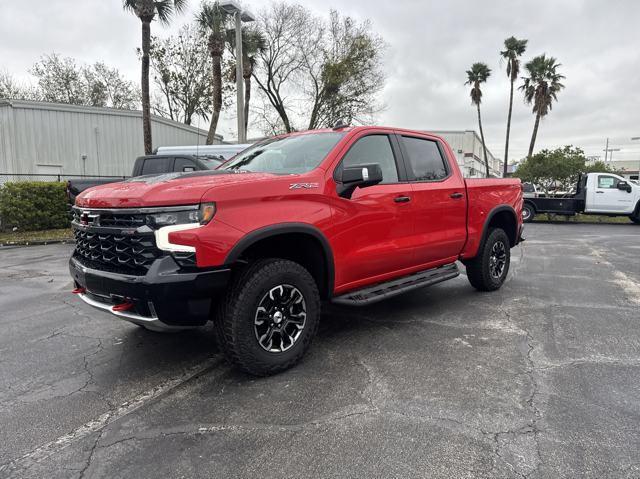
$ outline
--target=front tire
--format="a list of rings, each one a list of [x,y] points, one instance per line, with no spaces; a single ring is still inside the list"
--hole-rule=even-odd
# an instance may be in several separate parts
[[[640,224],[640,214],[639,216],[635,216],[631,215],[633,216],[629,216],[629,218],[632,222],[636,224]]]
[[[229,360],[243,371],[256,376],[264,376],[274,374],[290,368],[299,362],[309,348],[318,328],[320,315],[320,295],[314,279],[304,267],[292,261],[281,259],[261,259],[250,265],[233,283],[215,319],[220,346]]]
[[[507,235],[502,229],[496,228],[489,230],[486,238],[479,250],[476,257],[470,260],[466,264],[467,278],[473,287],[481,291],[494,291],[500,288],[504,282],[507,276],[510,264],[510,243]]]

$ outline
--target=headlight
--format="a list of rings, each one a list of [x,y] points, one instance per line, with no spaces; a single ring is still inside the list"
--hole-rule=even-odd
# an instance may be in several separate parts
[[[215,203],[202,203],[198,209],[190,209],[162,212],[149,215],[148,220],[149,224],[152,228],[157,229],[166,226],[188,224],[197,224],[204,225],[210,222],[214,216],[216,211]]]
[[[172,243],[169,239],[169,234],[191,229],[198,228],[210,222],[214,217],[216,210],[215,203],[203,203],[197,208],[162,212],[149,215],[148,224],[155,230],[156,246],[163,251],[175,252],[191,253],[195,252],[195,247],[188,244]]]

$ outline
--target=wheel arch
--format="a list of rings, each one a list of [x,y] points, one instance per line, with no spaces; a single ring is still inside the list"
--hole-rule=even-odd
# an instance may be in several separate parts
[[[275,257],[292,260],[304,266],[312,275],[316,281],[322,298],[329,299],[332,295],[334,287],[335,269],[332,250],[329,242],[325,235],[315,226],[304,223],[285,223],[260,228],[249,233],[239,240],[225,258],[225,264],[233,264],[246,259],[265,257]]]
[[[513,207],[509,205],[500,205],[493,208],[487,216],[484,225],[480,245],[480,249],[484,243],[491,227],[499,227],[503,229],[509,238],[510,246],[513,247],[517,244],[518,238],[518,224],[517,215]]]

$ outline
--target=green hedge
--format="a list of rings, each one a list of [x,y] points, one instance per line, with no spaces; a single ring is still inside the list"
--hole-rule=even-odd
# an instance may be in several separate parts
[[[70,223],[64,182],[7,182],[0,186],[0,229],[11,230],[15,227],[24,231],[31,231],[69,227]]]

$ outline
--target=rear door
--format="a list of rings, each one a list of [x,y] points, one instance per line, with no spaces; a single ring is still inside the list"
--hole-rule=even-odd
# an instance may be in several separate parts
[[[341,265],[336,271],[336,288],[359,285],[381,280],[395,272],[413,266],[413,261],[411,240],[414,227],[411,200],[411,188],[404,175],[398,147],[393,136],[386,133],[365,132],[352,140],[333,172],[333,178],[338,182],[343,168],[366,164],[377,163],[381,168],[383,175],[382,183],[364,188],[357,188],[350,199],[337,197],[333,210],[332,241],[334,249],[335,263]]]
[[[402,149],[408,176],[412,189],[412,202],[415,220],[414,244],[416,265],[424,265],[458,256],[462,249],[466,240],[466,191],[463,177],[449,163],[444,145],[440,141],[433,138],[402,134],[398,136]]]
[[[588,194],[587,208],[587,212],[627,213],[632,212],[634,207],[633,201],[634,197],[633,193],[618,189],[618,183],[624,180],[614,175],[608,174],[597,174],[595,185]]]

